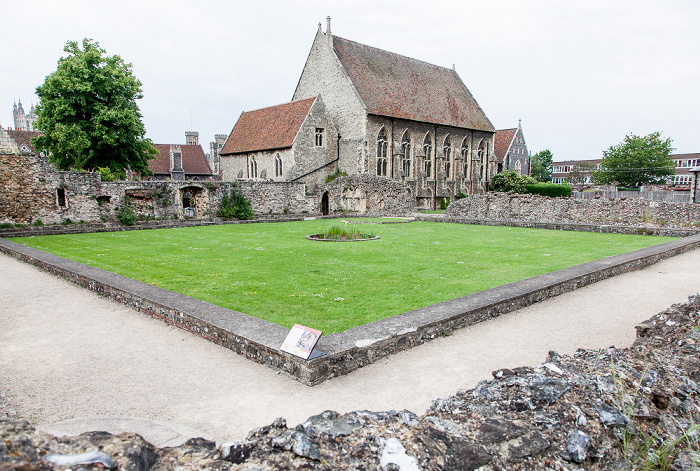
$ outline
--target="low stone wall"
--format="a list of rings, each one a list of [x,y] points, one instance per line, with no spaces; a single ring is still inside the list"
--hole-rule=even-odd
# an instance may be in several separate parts
[[[602,470],[669,469],[680,471],[697,470],[700,465],[697,425],[700,421],[700,397],[698,361],[700,354],[700,296],[691,296],[686,303],[675,305],[637,326],[637,338],[630,349],[579,350],[572,356],[552,352],[537,366],[511,365],[493,372],[493,378],[482,380],[474,389],[462,390],[449,397],[435,400],[422,417],[406,410],[381,412],[359,411],[342,414],[326,410],[294,427],[283,418],[250,431],[245,440],[218,444],[202,438],[192,438],[181,446],[157,448],[135,433],[88,432],[75,437],[57,438],[36,430],[30,423],[7,414],[12,420],[4,420],[0,408],[0,470],[48,470],[97,466],[114,469],[146,470],[205,469],[250,471],[355,469],[360,470],[556,470],[575,469]]]
[[[193,333],[245,356],[250,359],[288,373],[304,384],[315,385],[335,376],[341,376],[396,352],[428,341],[453,330],[478,323],[612,276],[644,267],[669,257],[700,247],[700,234],[652,247],[557,271],[426,307],[322,337],[316,348],[326,354],[309,362],[278,350],[289,331],[278,325],[99,269],[68,260],[0,238],[0,251],[35,265],[146,314]]]
[[[603,225],[631,225],[652,227],[700,228],[700,205],[692,203],[658,202],[639,198],[613,200],[601,198],[589,200],[582,200],[570,198],[554,198],[525,194],[490,193],[483,195],[475,195],[452,202],[443,215],[447,218],[454,218],[478,220],[523,221]]]

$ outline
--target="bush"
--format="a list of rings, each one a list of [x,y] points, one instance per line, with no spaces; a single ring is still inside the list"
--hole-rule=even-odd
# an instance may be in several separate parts
[[[44,225],[42,220],[38,218],[31,224],[36,227],[40,227]]]
[[[525,186],[526,193],[552,197],[571,197],[572,193],[572,189],[570,185],[564,184],[541,183],[531,184]]]
[[[455,194],[455,199],[459,200],[460,199],[466,198],[467,196],[464,192],[460,191],[456,196]]]
[[[440,201],[440,210],[446,210],[450,203],[450,199],[448,198],[441,198]]]
[[[226,220],[236,218],[236,219],[245,220],[252,219],[254,216],[250,203],[243,195],[238,192],[236,187],[234,186],[231,191],[230,197],[226,192],[222,197],[220,206],[216,214],[218,217]]]
[[[347,176],[347,172],[339,170],[338,168],[334,174],[328,175],[326,179],[326,183],[328,183],[339,177],[343,176]]]
[[[98,167],[96,172],[100,173],[102,181],[109,182],[115,181],[117,178],[117,176],[113,174],[110,168],[108,167]]]
[[[494,176],[492,181],[491,188],[494,191],[514,193],[525,193],[525,183],[522,177],[517,172],[510,170],[506,170]]]
[[[129,203],[131,198],[125,197],[124,203],[120,209],[117,214],[117,218],[120,223],[127,226],[131,226],[135,224],[137,219],[136,215],[130,207]]]

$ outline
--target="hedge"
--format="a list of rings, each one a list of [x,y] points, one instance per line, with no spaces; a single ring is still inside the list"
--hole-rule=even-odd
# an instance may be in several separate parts
[[[540,183],[532,184],[525,185],[525,192],[538,195],[553,197],[571,197],[572,193],[572,189],[570,185],[564,184]]]

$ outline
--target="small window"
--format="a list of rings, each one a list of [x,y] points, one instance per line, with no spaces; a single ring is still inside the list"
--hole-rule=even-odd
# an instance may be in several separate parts
[[[324,129],[322,128],[316,128],[315,133],[315,146],[320,147],[324,146],[323,145],[323,141]]]
[[[281,177],[282,175],[282,162],[281,158],[279,154],[276,155],[275,164],[275,176],[277,177]]]
[[[257,178],[257,163],[255,159],[252,159],[250,163],[250,178]]]
[[[382,128],[379,134],[377,144],[377,176],[387,176],[387,138],[386,131]]]
[[[56,191],[57,199],[57,203],[59,207],[66,207],[66,202],[65,189],[59,187]]]

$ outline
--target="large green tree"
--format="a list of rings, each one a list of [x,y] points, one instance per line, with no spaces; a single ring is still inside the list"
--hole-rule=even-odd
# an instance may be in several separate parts
[[[546,149],[532,156],[531,163],[530,175],[538,181],[543,182],[551,181],[551,177],[553,165],[553,156],[550,150]]]
[[[98,43],[90,39],[82,39],[82,49],[77,42],[68,41],[64,49],[68,56],[59,59],[56,71],[46,77],[45,82],[36,89],[40,102],[37,108],[38,119],[34,125],[43,133],[32,141],[36,149],[49,153],[49,158],[61,170],[91,170],[108,167],[115,175],[123,178],[128,168],[142,175],[150,173],[147,160],[156,157],[157,152],[150,139],[145,138],[145,130],[136,100],[142,98],[141,82],[133,76],[131,64],[125,63],[119,55],[108,56]]]
[[[675,164],[669,157],[672,142],[670,138],[663,139],[658,131],[645,136],[627,135],[622,143],[612,146],[604,152],[599,169],[593,175],[594,181],[599,184],[610,184],[617,181],[621,186],[631,187],[638,187],[644,184],[665,182],[667,177],[675,173]]]

